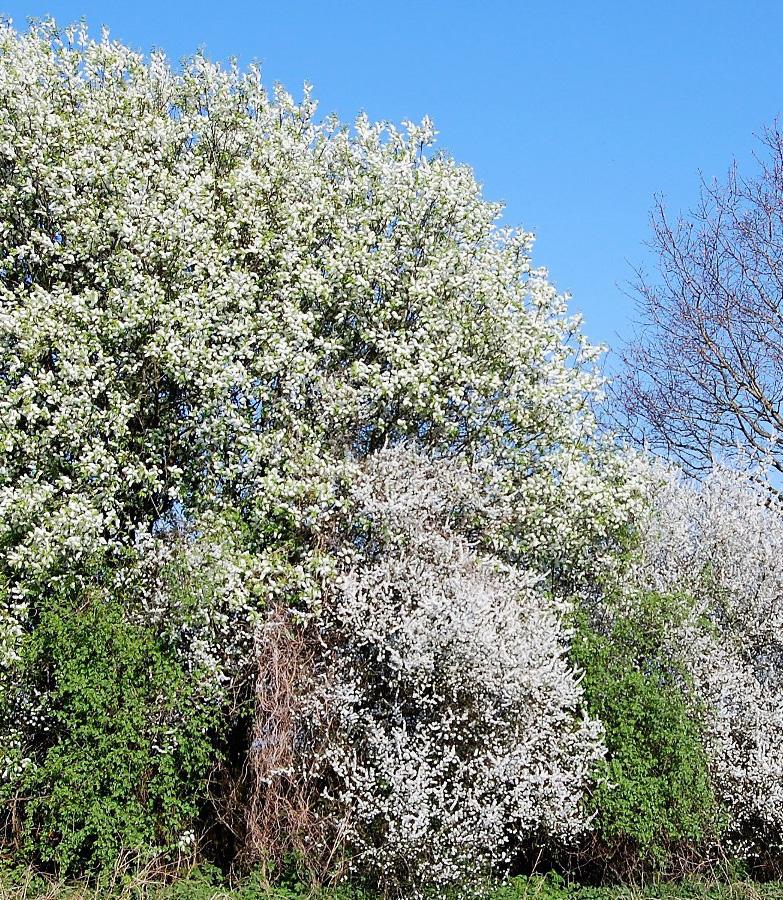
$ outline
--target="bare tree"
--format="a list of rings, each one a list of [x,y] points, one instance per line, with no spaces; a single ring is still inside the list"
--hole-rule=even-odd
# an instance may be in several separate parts
[[[640,275],[635,288],[643,322],[623,354],[624,370],[614,387],[627,428],[638,441],[679,461],[693,475],[707,469],[716,458],[725,459],[743,451],[754,461],[768,456],[773,467],[783,474],[783,135],[776,125],[763,133],[758,175],[750,179],[741,178],[734,164],[725,183],[703,184],[699,207],[673,224],[659,199],[652,216],[653,231],[652,248],[657,252],[659,277],[654,281]]]

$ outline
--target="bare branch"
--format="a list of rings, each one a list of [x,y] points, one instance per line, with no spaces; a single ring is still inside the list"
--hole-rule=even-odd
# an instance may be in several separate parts
[[[783,451],[777,444],[783,433],[783,135],[774,125],[761,136],[765,153],[756,178],[745,180],[733,165],[725,182],[703,183],[699,205],[686,216],[673,223],[659,198],[652,216],[652,246],[659,260],[655,280],[639,275],[633,291],[641,318],[635,337],[621,354],[625,369],[613,387],[620,411],[617,422],[631,439],[678,461],[692,475],[708,469],[715,458],[730,459],[740,452],[754,461],[764,460],[783,472]]]

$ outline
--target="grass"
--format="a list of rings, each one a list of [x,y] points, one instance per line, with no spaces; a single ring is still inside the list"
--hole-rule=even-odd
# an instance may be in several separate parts
[[[98,884],[63,883],[36,874],[29,870],[7,870],[0,878],[0,900],[130,900],[380,900],[377,896],[352,888],[313,891],[299,884],[270,888],[257,878],[249,878],[228,887],[214,871],[197,869],[166,885],[150,877],[110,877]],[[433,900],[447,900],[452,897],[462,900],[783,900],[783,882],[760,883],[751,881],[716,882],[695,880],[670,883],[664,882],[643,887],[625,886],[593,887],[567,884],[557,876],[514,879],[472,894],[463,892],[451,895],[437,892],[426,895]]]

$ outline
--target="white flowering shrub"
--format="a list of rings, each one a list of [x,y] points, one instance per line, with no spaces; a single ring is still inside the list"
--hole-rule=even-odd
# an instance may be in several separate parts
[[[551,845],[567,841],[587,826],[581,803],[593,764],[603,755],[600,724],[583,715],[581,687],[567,660],[568,636],[561,619],[564,608],[545,593],[540,577],[480,553],[459,531],[466,509],[478,502],[472,476],[454,464],[431,463],[407,449],[375,453],[353,485],[355,543],[320,613],[319,636],[325,648],[316,663],[316,679],[323,680],[318,707],[328,738],[319,751],[327,786],[323,801],[332,841],[337,834],[345,845],[351,869],[409,897],[420,885],[457,882],[504,870],[514,847],[531,838]]]
[[[783,514],[763,483],[745,473],[717,468],[698,485],[686,481],[676,470],[656,466],[651,469],[651,505],[645,521],[640,522],[641,556],[631,580],[660,592],[686,594],[692,605],[682,624],[669,634],[669,649],[692,678],[693,701],[703,718],[705,742],[717,796],[729,812],[731,829],[741,846],[772,850],[783,845],[783,649],[780,640],[783,611]]]
[[[15,783],[30,760],[24,753],[24,735],[20,718],[14,709],[13,696],[16,669],[19,662],[19,652],[23,636],[23,629],[21,623],[24,617],[24,610],[14,606],[9,596],[5,583],[0,580],[0,739],[2,746],[0,753],[0,785]]]

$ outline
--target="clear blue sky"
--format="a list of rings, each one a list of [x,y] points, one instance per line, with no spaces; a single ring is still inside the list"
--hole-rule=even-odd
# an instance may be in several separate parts
[[[139,49],[162,48],[175,60],[203,45],[213,59],[260,60],[268,84],[278,80],[297,96],[304,81],[312,82],[322,112],[335,112],[347,120],[363,109],[372,117],[398,121],[431,115],[440,133],[439,141],[454,157],[473,166],[489,197],[507,202],[506,220],[537,232],[536,262],[547,267],[556,286],[573,294],[572,308],[584,312],[589,336],[614,346],[628,330],[635,311],[620,287],[631,277],[630,264],[645,264],[649,213],[655,192],[663,193],[673,211],[694,205],[700,177],[724,176],[733,155],[750,169],[755,134],[783,110],[783,3],[778,0],[657,0],[466,2],[460,0],[332,2],[136,0],[121,4],[91,0],[0,0],[0,10],[22,27],[30,16],[52,15],[62,23],[85,17],[95,30],[108,24],[114,36]]]

